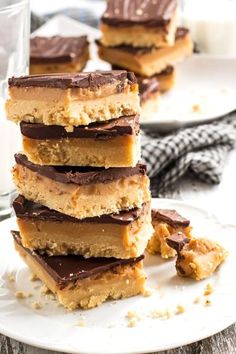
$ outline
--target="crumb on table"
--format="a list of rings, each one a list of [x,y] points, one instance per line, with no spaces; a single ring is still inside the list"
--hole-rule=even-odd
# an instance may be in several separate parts
[[[213,293],[214,290],[212,284],[208,283],[205,288],[204,292],[204,296],[207,296]]]
[[[185,310],[184,306],[180,305],[177,305],[176,309],[175,314],[181,314],[185,312]]]
[[[43,306],[42,302],[38,301],[36,301],[31,304],[31,308],[35,310],[38,310],[43,308]]]
[[[193,112],[195,113],[199,113],[201,110],[201,108],[199,104],[193,104],[192,109]]]
[[[16,291],[15,293],[15,297],[18,299],[25,299],[33,296],[33,294],[31,293],[29,293],[21,291]]]

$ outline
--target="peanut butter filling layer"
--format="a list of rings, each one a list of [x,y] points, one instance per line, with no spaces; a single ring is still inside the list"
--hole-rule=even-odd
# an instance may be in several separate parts
[[[80,185],[72,183],[63,183],[44,176],[20,164],[16,164],[13,170],[13,178],[18,191],[21,194],[27,199],[34,201],[65,214],[81,219],[88,217],[100,216],[104,214],[117,213],[121,210],[126,209],[131,209],[136,207],[140,208],[142,204],[150,200],[149,183],[149,178],[145,175],[135,175],[128,177],[120,178],[109,183],[97,183],[86,185]]]
[[[107,61],[113,65],[117,65],[126,69],[131,70],[137,74],[149,77],[159,73],[167,68],[168,66],[173,65],[181,61],[187,56],[191,55],[193,48],[193,44],[190,36],[188,32],[187,32],[180,37],[176,39],[175,43],[172,47],[152,48],[134,48],[127,46],[107,47],[103,46],[100,42],[97,42],[98,46],[98,51],[99,57],[103,60]]]
[[[91,257],[101,257],[130,258],[137,257],[145,251],[146,245],[153,232],[151,221],[150,207],[149,204],[143,206],[138,217],[132,220],[132,211],[123,212],[117,222],[115,218],[109,222],[109,219],[105,222],[97,221],[92,218],[91,223],[89,220],[73,221],[66,220],[62,221],[56,220],[56,215],[51,215],[42,218],[43,208],[34,208],[35,211],[31,213],[33,217],[27,216],[27,212],[19,216],[16,209],[17,221],[22,239],[23,246],[32,250],[39,250],[50,255],[63,255],[72,254],[81,255],[86,258]],[[130,223],[129,218],[126,214],[130,215]],[[125,219],[124,223],[121,219]]]
[[[108,299],[117,299],[130,297],[144,292],[146,276],[142,268],[142,261],[132,261],[129,263],[123,265],[121,264],[93,275],[80,279],[68,280],[65,285],[60,284],[52,275],[52,269],[45,268],[43,265],[44,261],[39,259],[40,255],[37,258],[15,240],[15,247],[25,262],[36,276],[55,294],[59,302],[68,309],[73,310],[79,307],[87,309],[97,306]],[[73,268],[75,272],[78,267],[74,261],[75,265]],[[63,261],[65,263],[69,263],[66,256]]]
[[[117,137],[107,140],[103,140],[71,138],[47,140],[39,140],[23,137],[23,144],[24,152],[30,160],[36,164],[45,165],[58,165],[81,166],[113,167],[132,167],[136,165],[140,158],[140,147],[139,138],[136,136],[127,136]]]

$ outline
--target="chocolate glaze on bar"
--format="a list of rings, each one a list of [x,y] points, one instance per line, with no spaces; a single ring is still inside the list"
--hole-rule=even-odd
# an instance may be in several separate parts
[[[113,50],[111,49],[117,50],[124,51],[137,56],[140,55],[144,55],[152,52],[153,51],[157,51],[162,49],[163,48],[149,47],[134,47],[130,45],[118,45],[120,46],[116,46],[109,49]],[[188,29],[183,27],[178,27],[176,33],[175,37],[175,41],[176,41],[185,37],[189,32],[189,30]],[[95,41],[97,45],[102,47],[103,46],[101,42],[98,40]]]
[[[49,139],[74,138],[89,138],[99,140],[107,140],[116,137],[126,135],[139,135],[139,116],[137,115],[135,116],[126,116],[103,123],[93,123],[89,125],[85,126],[74,127],[73,132],[68,132],[61,126],[55,125],[47,126],[49,125],[21,122],[20,125],[22,135],[32,139],[40,140]]]
[[[170,22],[176,10],[177,6],[177,0],[149,0],[145,1],[141,0],[108,0],[107,4],[107,8],[105,12],[102,17],[102,22],[107,24],[113,26],[125,27],[135,25],[142,25],[148,27],[152,27],[161,26],[165,25]]]
[[[80,57],[87,51],[88,45],[87,36],[73,37],[63,37],[59,36],[45,37],[40,37],[36,36],[30,40],[30,63],[32,64],[57,63],[72,62],[76,60]]]
[[[99,183],[109,183],[122,178],[125,178],[136,175],[146,175],[146,165],[138,163],[135,167],[109,168],[108,169],[96,167],[82,167],[60,166],[43,166],[34,164],[28,160],[26,156],[22,154],[15,154],[15,159],[16,163],[25,167],[38,174],[46,177],[61,183],[70,184],[70,183],[78,185],[89,185]]]
[[[94,217],[79,219],[69,216],[48,208],[37,203],[35,203],[26,199],[20,194],[13,202],[13,207],[16,214],[17,218],[24,219],[37,220],[49,222],[62,222],[85,223],[96,223],[128,225],[136,220],[141,216],[147,213],[149,209],[150,203],[143,204],[142,208],[136,208],[129,210],[124,210],[117,214],[113,214],[103,215],[99,217]]]
[[[183,217],[174,210],[164,209],[152,209],[152,220],[157,221],[164,222],[174,227],[185,227],[189,226],[190,222],[190,221]]]
[[[59,288],[62,289],[64,288],[72,282],[76,283],[76,282],[93,276],[99,274],[101,274],[107,271],[113,271],[116,267],[121,266],[129,265],[131,266],[143,260],[144,258],[144,254],[136,258],[126,259],[104,258],[88,258],[86,259],[81,256],[68,255],[66,256],[53,256],[41,255],[35,251],[32,251],[28,249],[23,247],[21,240],[20,233],[16,231],[12,231],[13,238],[19,247],[33,257],[35,261],[39,263],[44,269],[54,280]]]
[[[137,82],[135,76],[132,72],[128,72],[124,70],[118,71],[100,71],[90,72],[74,73],[52,74],[46,74],[26,76],[16,77],[9,78],[8,83],[10,87],[40,87],[55,88],[66,89],[71,88],[92,89],[96,89],[102,86],[112,84],[117,84],[117,91],[121,92],[124,85],[127,80],[129,84],[133,84]]]
[[[167,237],[166,240],[167,244],[172,248],[176,250],[178,253],[181,252],[181,251],[186,244],[190,242],[190,239],[185,236],[186,235],[181,232],[177,232],[179,233],[176,233]]]

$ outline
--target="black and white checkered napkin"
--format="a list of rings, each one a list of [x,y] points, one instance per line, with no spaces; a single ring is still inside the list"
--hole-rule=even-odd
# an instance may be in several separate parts
[[[167,136],[159,136],[152,133],[143,133],[141,142],[142,150],[142,159],[147,165],[147,170],[148,174],[151,179],[151,189],[153,197],[160,196],[171,186],[178,180],[187,173],[204,182],[211,184],[215,184],[220,183],[223,171],[225,159],[228,152],[233,149],[236,144],[236,111],[234,113],[216,122],[186,129],[180,130]]]

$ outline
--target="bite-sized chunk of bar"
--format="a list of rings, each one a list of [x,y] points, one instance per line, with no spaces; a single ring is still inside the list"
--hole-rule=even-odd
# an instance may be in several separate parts
[[[23,149],[29,160],[36,164],[45,165],[58,165],[108,167],[134,167],[140,159],[139,126],[139,116],[126,116],[103,123],[93,123],[87,126],[83,126],[75,127],[73,132],[68,132],[61,126],[49,126],[42,124],[21,122],[20,126],[23,139]]]
[[[50,37],[39,37],[37,36],[30,39],[30,75],[40,74],[61,73],[66,73],[81,72],[86,65],[89,58],[89,44],[87,38],[87,36],[71,37],[54,36]]]
[[[120,212],[116,214],[103,215],[99,217],[87,218],[80,220],[47,208],[39,204],[27,200],[22,196],[18,196],[13,203],[13,207],[17,217],[17,221],[22,239],[23,246],[32,250],[36,250],[49,255],[63,255],[72,254],[81,255],[86,258],[91,257],[112,257],[124,259],[137,257],[144,253],[148,240],[151,236],[153,231],[151,223],[150,203],[143,204],[141,208],[137,208]]]
[[[15,231],[12,232],[15,243],[15,247],[24,261],[35,275],[55,294],[59,302],[68,309],[73,310],[79,307],[87,309],[97,306],[108,299],[118,299],[130,297],[144,292],[145,284],[145,275],[142,263],[144,256],[124,260],[112,258],[92,258],[86,259],[81,256],[53,256],[41,255],[37,252],[24,248],[22,244],[20,234]]]
[[[189,277],[196,280],[201,280],[207,278],[213,274],[219,266],[223,263],[227,256],[227,252],[222,246],[215,242],[207,239],[202,238],[196,239],[197,238],[188,239],[182,232],[169,236],[166,240],[169,246],[176,250],[177,252],[176,270],[178,275],[184,277]]]
[[[124,71],[107,71],[85,72],[77,74],[58,74],[15,77],[9,79],[9,93],[10,97],[7,101],[6,108],[8,119],[17,122],[23,121],[34,123],[41,123],[47,125],[59,125],[67,127],[67,130],[72,131],[74,126],[85,125],[95,122],[104,121],[123,116],[136,115],[139,111],[138,84],[134,74]]]
[[[187,56],[191,55],[193,50],[193,44],[188,29],[184,28],[178,28],[176,32],[175,43],[172,47],[152,48],[135,48],[128,45],[124,45],[113,47],[107,47],[102,44],[100,40],[96,41],[98,48],[98,54],[101,59],[107,61],[113,65],[117,65],[132,71],[139,75],[149,77],[160,73],[168,67],[168,66],[173,65],[181,61]]]
[[[162,258],[170,258],[176,256],[176,250],[169,246],[169,244],[165,241],[168,237],[179,232],[183,233],[187,239],[191,237],[191,232],[190,221],[183,217],[174,210],[166,209],[152,209],[152,223],[154,230],[153,235],[149,241],[147,248],[148,252],[151,254],[161,253],[160,254]]]
[[[100,28],[102,32],[102,38],[101,40],[104,46],[117,46],[123,44],[130,45],[134,47],[152,47],[171,46],[174,42],[174,38],[176,27],[176,22],[177,0],[148,0],[144,1],[136,0],[108,0],[107,4],[107,8],[101,19],[101,24]]]
[[[82,219],[88,217],[100,216],[104,214],[117,213],[124,209],[141,208],[142,204],[150,201],[149,183],[149,179],[146,174],[146,166],[142,164],[138,164],[134,167],[115,168],[81,167],[59,166],[43,166],[34,164],[29,161],[25,155],[21,154],[15,154],[16,165],[13,169],[13,175],[14,181],[19,193],[27,199],[36,202],[67,215]]]

